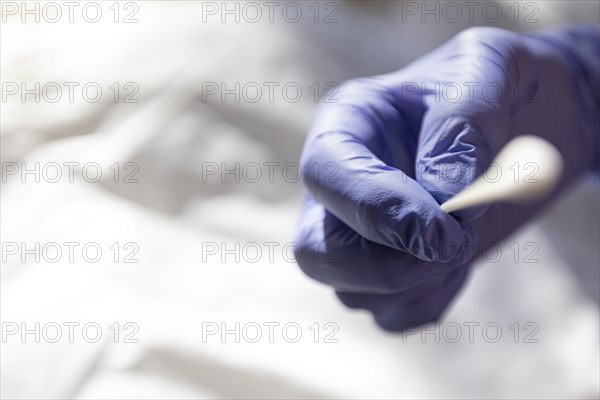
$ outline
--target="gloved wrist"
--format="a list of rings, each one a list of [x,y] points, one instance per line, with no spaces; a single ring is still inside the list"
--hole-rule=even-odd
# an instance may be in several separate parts
[[[535,36],[554,43],[561,50],[571,63],[575,77],[585,83],[589,93],[593,98],[598,110],[600,110],[600,27],[593,24],[579,24],[577,25],[570,25],[541,32]]]
[[[558,53],[564,63],[568,66],[573,82],[581,94],[580,105],[587,121],[589,121],[587,138],[593,165],[592,169],[596,172],[600,172],[600,43],[600,26],[593,24],[577,24],[541,31],[527,36],[538,43],[542,42]],[[540,49],[539,45],[530,47]]]

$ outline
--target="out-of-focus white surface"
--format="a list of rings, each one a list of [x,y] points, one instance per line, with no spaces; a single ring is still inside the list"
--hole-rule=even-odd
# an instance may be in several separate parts
[[[23,183],[13,178],[1,186],[2,242],[97,242],[106,247],[115,242],[139,244],[139,264],[116,264],[107,256],[98,263],[23,263],[13,257],[2,265],[1,322],[97,321],[105,330],[111,323],[133,321],[139,326],[138,343],[114,343],[106,330],[99,343],[38,343],[10,340],[1,347],[2,397],[11,398],[163,398],[241,397],[306,398],[477,398],[527,397],[546,398],[596,398],[600,394],[598,292],[599,198],[597,184],[583,184],[535,224],[526,227],[508,241],[498,262],[481,263],[445,318],[445,323],[498,323],[504,331],[500,342],[490,344],[477,330],[474,342],[451,343],[417,335],[406,338],[380,331],[365,313],[346,310],[326,287],[308,280],[277,246],[275,262],[202,260],[201,243],[291,242],[299,204],[300,184],[202,183],[199,161],[296,162],[316,104],[308,94],[299,102],[201,102],[202,82],[300,82],[303,87],[396,68],[445,40],[463,25],[401,25],[393,21],[394,11],[345,9],[337,26],[200,23],[200,2],[142,2],[138,25],[2,24],[2,81],[95,81],[108,88],[113,82],[135,82],[140,86],[139,104],[114,104],[107,95],[98,103],[53,104],[8,102],[1,105],[3,162],[97,162],[106,170],[115,162],[139,163],[138,184],[111,184],[112,175],[93,185],[79,178],[73,183]],[[290,344],[276,334],[274,343],[202,341],[202,323],[297,322],[303,329],[302,340]],[[338,324],[337,343],[314,343],[309,327],[316,322]],[[538,324],[537,343],[515,343],[509,327],[516,322]],[[509,248],[511,242],[536,244],[538,263],[515,262]],[[544,22],[557,22],[556,11],[544,7]],[[385,52],[395,44],[399,52]]]

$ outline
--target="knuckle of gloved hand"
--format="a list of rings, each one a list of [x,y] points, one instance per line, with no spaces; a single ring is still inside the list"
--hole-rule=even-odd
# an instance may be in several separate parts
[[[512,40],[517,34],[505,29],[496,27],[490,27],[476,26],[474,27],[470,27],[463,30],[455,36],[455,41],[461,44],[470,45],[480,43],[492,43],[501,40]]]
[[[371,77],[364,77],[347,80],[340,84],[336,96],[339,100],[339,104],[348,104],[358,108],[369,109],[372,100],[379,98],[387,93],[387,87],[378,77],[373,76]]]
[[[360,308],[365,308],[369,302],[366,300],[368,296],[353,293],[349,293],[337,290],[336,291],[336,295],[342,304],[349,308],[355,309]]]
[[[525,44],[524,36],[518,33],[495,27],[470,27],[459,33],[454,39],[454,43],[460,52],[474,57],[484,63],[492,63],[501,68],[508,78],[518,75],[520,60],[524,60],[531,56]]]
[[[305,275],[319,282],[330,286],[337,290],[350,291],[376,290],[380,289],[379,282],[374,280],[370,275],[363,272],[361,263],[352,260],[350,256],[354,253],[347,248],[329,243],[316,243],[313,245],[302,245],[294,251],[297,264]]]
[[[355,78],[343,81],[339,86],[339,93],[342,95],[347,95],[360,94],[364,92],[365,90],[369,90],[371,87],[372,78],[366,77],[362,77],[358,78]]]
[[[427,324],[431,324],[439,322],[442,318],[443,310],[428,310],[412,311],[405,313],[401,310],[394,313],[388,311],[386,312],[373,312],[373,316],[375,321],[378,326],[386,331],[398,333],[405,332],[415,332],[421,327]]]
[[[293,250],[295,261],[303,272],[305,274],[311,278],[321,282],[327,283],[324,277],[324,268],[319,261],[327,258],[323,248],[320,249],[316,243],[309,243],[300,241],[294,246]]]
[[[332,175],[332,170],[335,171],[336,165],[331,160],[332,158],[327,156],[330,150],[325,143],[322,143],[323,139],[312,142],[303,153],[299,165],[301,173],[301,180],[304,186],[314,197],[318,201],[322,201],[328,190],[337,183],[336,177]]]

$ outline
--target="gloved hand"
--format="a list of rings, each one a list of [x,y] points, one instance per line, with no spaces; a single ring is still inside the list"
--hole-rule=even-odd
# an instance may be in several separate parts
[[[533,216],[577,178],[598,165],[600,72],[598,27],[579,26],[526,35],[493,28],[471,28],[458,35],[438,49],[395,73],[350,81],[342,85],[336,96],[339,102],[321,104],[305,146],[301,161],[304,183],[307,189],[298,227],[296,259],[302,270],[311,277],[332,286],[346,306],[370,310],[379,326],[389,330],[399,330],[437,320],[465,281],[471,262],[492,244],[496,244]],[[502,147],[514,137],[522,134],[538,135],[553,143],[564,156],[565,170],[561,182],[549,198],[525,205],[497,203],[447,215],[438,206],[466,187],[485,171]]]

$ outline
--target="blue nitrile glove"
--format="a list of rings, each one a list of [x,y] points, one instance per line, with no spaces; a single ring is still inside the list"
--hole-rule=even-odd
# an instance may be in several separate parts
[[[310,194],[306,194],[299,223],[297,261],[306,274],[333,287],[341,301],[348,306],[370,310],[381,327],[391,330],[399,330],[437,320],[465,281],[470,263],[490,244],[499,242],[529,219],[577,178],[598,165],[600,91],[599,32],[596,26],[574,26],[528,35],[519,34],[495,28],[472,28],[463,32],[438,49],[396,73],[350,81],[342,85],[336,97],[340,102],[322,104],[306,143],[301,160],[304,182]],[[563,154],[566,169],[558,188],[544,200],[524,205],[498,203],[446,215],[438,205],[461,191],[486,170],[501,148],[513,137],[524,134],[541,136],[554,144]]]

